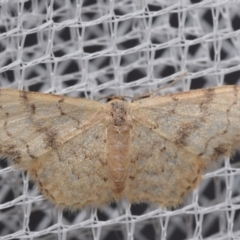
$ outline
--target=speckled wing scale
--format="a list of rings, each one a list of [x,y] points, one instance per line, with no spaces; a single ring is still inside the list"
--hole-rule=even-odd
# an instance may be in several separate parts
[[[121,99],[114,99],[104,104],[95,101],[38,93],[4,89],[0,89],[0,153],[11,161],[17,168],[28,171],[44,195],[59,207],[73,209],[83,208],[88,205],[99,206],[124,198],[131,202],[148,202],[157,204],[161,206],[175,206],[182,202],[183,197],[199,183],[204,169],[222,156],[230,156],[240,145],[240,87],[234,86],[227,86],[142,99],[129,104]]]

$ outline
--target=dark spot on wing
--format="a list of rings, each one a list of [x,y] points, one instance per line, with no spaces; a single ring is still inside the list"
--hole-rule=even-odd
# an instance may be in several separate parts
[[[215,89],[213,88],[208,88],[210,89],[206,89],[205,92],[204,90],[205,96],[201,103],[200,104],[200,109],[201,111],[205,111],[209,108],[210,104],[212,101],[214,97],[215,93]]]
[[[21,163],[22,158],[21,153],[18,149],[17,146],[16,146],[12,144],[13,145],[4,146],[0,146],[1,152],[2,153],[7,156],[10,156],[12,161],[14,164],[18,164]]]
[[[31,159],[35,159],[38,157],[34,156],[30,151],[30,148],[28,144],[26,143],[25,143],[27,150],[28,155]]]
[[[177,137],[175,141],[176,145],[180,146],[184,146],[188,145],[187,141],[189,136],[195,131],[198,129],[199,125],[199,124],[191,122],[187,122],[189,123],[184,123],[180,125],[178,132],[177,130],[176,137]]]
[[[60,146],[59,145],[57,141],[58,135],[56,131],[48,129],[47,128],[44,132],[45,135],[44,140],[47,147],[51,147],[52,149],[56,149]]]
[[[28,103],[28,92],[26,91],[19,91],[19,95],[20,99],[22,99],[25,104]]]
[[[62,98],[57,102],[59,103],[63,103],[64,102],[64,98]]]
[[[30,104],[29,107],[30,105],[30,110],[32,115],[34,115],[36,111],[36,108],[34,104]]]
[[[35,114],[36,110],[36,106],[32,103],[29,100],[28,95],[32,93],[31,92],[23,91],[19,91],[19,96],[26,108],[26,110],[27,108],[30,114],[30,117]]]
[[[212,159],[217,159],[217,158],[226,154],[227,152],[227,148],[224,144],[220,144],[220,145],[214,148],[214,152],[212,157],[214,158]]]
[[[198,177],[195,177],[193,181],[192,182],[193,185],[195,185],[198,179]]]

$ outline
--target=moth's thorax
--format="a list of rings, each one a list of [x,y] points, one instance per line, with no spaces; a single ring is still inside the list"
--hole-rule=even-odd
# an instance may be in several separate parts
[[[107,131],[108,145],[108,158],[109,172],[110,178],[113,183],[113,190],[115,194],[119,194],[123,192],[125,185],[125,180],[128,173],[127,169],[129,165],[129,158],[130,148],[129,150],[130,142],[130,130],[128,110],[126,101],[120,100],[113,100],[109,102],[110,108],[110,113],[108,127]]]

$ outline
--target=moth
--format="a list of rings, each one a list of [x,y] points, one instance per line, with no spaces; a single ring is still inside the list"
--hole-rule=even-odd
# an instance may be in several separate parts
[[[0,89],[0,153],[10,161],[16,168],[28,171],[30,175],[44,196],[60,208],[77,209],[90,205],[98,207],[123,198],[133,203],[148,202],[166,207],[179,205],[186,194],[197,186],[206,167],[218,160],[222,156],[230,156],[240,145],[240,86],[225,86],[141,99],[129,103],[119,98],[114,98],[106,103],[83,99],[32,92],[4,89]]]

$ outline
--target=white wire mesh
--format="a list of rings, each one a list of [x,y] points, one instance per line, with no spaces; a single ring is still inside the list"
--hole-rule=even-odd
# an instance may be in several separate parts
[[[189,71],[187,77],[173,86],[165,89],[161,93],[173,92],[205,87],[239,83],[240,63],[240,0],[188,0],[154,0],[84,0],[51,0],[47,1],[35,0],[0,0],[0,87],[21,89],[78,96],[95,99],[112,95],[136,96],[154,90],[167,83],[185,69]],[[117,204],[107,205],[101,210],[87,208],[73,214],[59,212],[45,199],[39,193],[26,174],[12,169],[1,159],[0,182],[0,239],[148,239],[222,239],[240,239],[240,175],[239,162],[240,156],[236,155],[232,161],[226,160],[222,165],[208,172],[198,189],[177,209],[168,210],[145,204],[131,205],[123,201]]]

